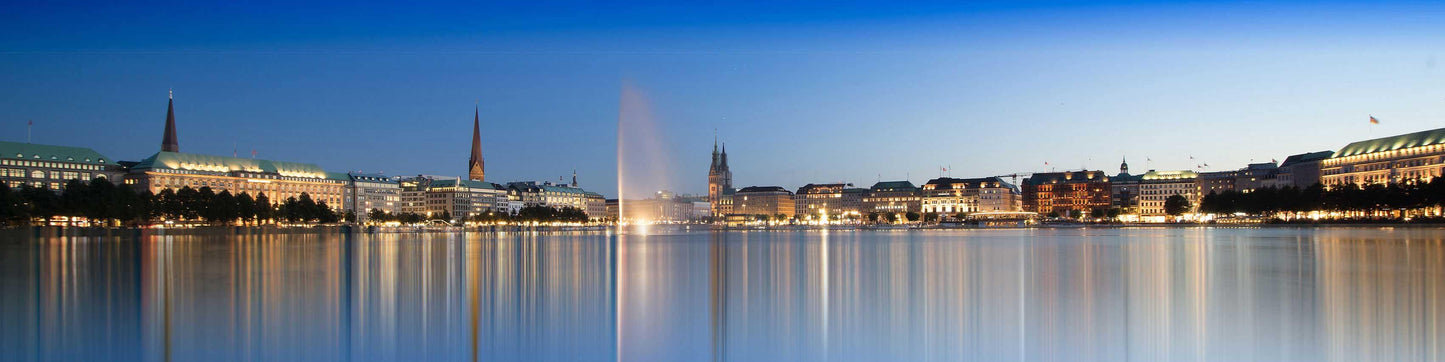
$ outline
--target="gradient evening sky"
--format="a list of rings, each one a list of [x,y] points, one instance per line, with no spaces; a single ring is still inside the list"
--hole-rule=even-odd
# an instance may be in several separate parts
[[[773,185],[795,188],[807,183],[845,181],[863,186],[907,176],[918,185],[949,165],[955,178],[981,176],[1082,167],[1116,172],[1120,156],[1127,156],[1136,174],[1147,168],[1192,169],[1203,162],[1220,171],[1309,151],[1334,150],[1351,141],[1445,126],[1445,2],[1322,3],[996,2],[830,2],[766,4],[731,2],[577,3],[533,2],[417,4],[356,2],[297,5],[285,1],[88,3],[11,1],[0,6],[0,140],[25,141],[25,121],[34,119],[34,143],[91,147],[115,159],[139,160],[159,150],[167,90],[174,87],[181,148],[187,152],[223,155],[257,149],[261,158],[316,163],[329,170],[465,176],[473,105],[480,104],[489,181],[554,180],[576,168],[585,188],[616,196],[616,133],[620,85],[628,82],[644,94],[669,154],[677,192],[703,193],[714,128],[727,143],[736,186]],[[1372,129],[1366,121],[1371,113],[1384,122]]]

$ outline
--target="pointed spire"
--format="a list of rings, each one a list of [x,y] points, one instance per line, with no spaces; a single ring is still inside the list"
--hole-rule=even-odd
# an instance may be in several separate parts
[[[179,148],[178,144],[173,106],[173,90],[169,92],[168,101],[168,107],[161,151],[166,152],[179,152]]]
[[[481,148],[480,139],[479,116],[479,105],[474,111],[474,126],[471,147],[471,153],[469,161],[469,177],[471,180],[484,181],[484,161]]]
[[[572,171],[572,187],[578,187],[577,176],[576,170],[575,167]]]
[[[722,145],[722,152],[720,158],[720,163],[719,167],[724,171],[728,170],[727,157],[725,142]]]

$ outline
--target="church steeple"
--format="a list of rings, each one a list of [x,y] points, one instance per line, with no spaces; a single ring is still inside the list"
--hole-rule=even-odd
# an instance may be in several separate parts
[[[474,124],[471,148],[471,154],[469,160],[469,179],[477,181],[485,181],[484,161],[481,149],[479,123],[479,106],[474,112]]]
[[[1128,175],[1128,166],[1126,157],[1123,157],[1121,161],[1120,169],[1120,173],[1126,175]]]
[[[161,151],[166,152],[179,152],[178,142],[177,138],[173,105],[173,90],[168,97],[168,107]]]

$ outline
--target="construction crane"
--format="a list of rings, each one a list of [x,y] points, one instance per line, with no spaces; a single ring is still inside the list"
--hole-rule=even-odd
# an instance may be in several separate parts
[[[1032,175],[1034,173],[1028,172],[1019,172],[1010,174],[993,176],[1001,178],[1006,177],[1011,178],[1013,185],[1017,186],[1019,185],[1018,181],[1019,177],[1027,177]]]

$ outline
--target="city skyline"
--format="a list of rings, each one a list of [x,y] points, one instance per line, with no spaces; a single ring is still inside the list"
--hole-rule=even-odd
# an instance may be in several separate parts
[[[154,152],[162,98],[173,87],[186,151],[219,156],[258,150],[258,157],[315,163],[329,170],[357,170],[401,176],[420,174],[461,175],[468,144],[466,122],[479,116],[491,176],[499,180],[552,180],[577,170],[582,186],[616,197],[615,132],[619,83],[630,82],[645,90],[673,161],[674,191],[699,194],[706,190],[701,163],[715,129],[729,143],[737,186],[778,185],[792,189],[813,182],[927,181],[948,166],[956,178],[1084,168],[1111,171],[1124,156],[1138,169],[1189,170],[1204,162],[1221,171],[1304,152],[1337,149],[1352,141],[1438,128],[1445,117],[1445,76],[1437,63],[1441,40],[1430,38],[1443,23],[1439,4],[1392,3],[1365,9],[1338,6],[1140,3],[1062,6],[983,4],[905,9],[871,3],[817,12],[800,21],[769,21],[762,9],[791,20],[817,9],[802,4],[780,9],[742,3],[719,16],[672,21],[704,10],[671,8],[575,9],[539,16],[555,9],[505,9],[474,23],[461,22],[462,15],[497,9],[460,6],[456,15],[403,14],[390,36],[362,25],[388,8],[346,10],[330,21],[334,32],[308,27],[291,16],[331,8],[281,9],[280,15],[230,14],[233,18],[206,18],[213,5],[192,5],[136,17],[142,20],[173,16],[173,23],[109,20],[40,5],[5,5],[8,30],[0,60],[8,86],[0,88],[0,138],[23,143],[27,121],[35,121],[34,143],[90,147],[112,158],[134,161]],[[108,24],[109,34],[89,28],[62,32],[40,26],[48,21]],[[594,11],[600,20],[560,28],[552,25]],[[1392,27],[1347,26],[1360,19],[1388,19]],[[251,33],[247,20],[272,22],[278,29]],[[1211,21],[1190,20],[1197,10],[1218,15]],[[458,32],[423,24],[426,19],[458,27]],[[1066,43],[1055,36],[1077,31]],[[196,27],[209,19],[217,28]]]

